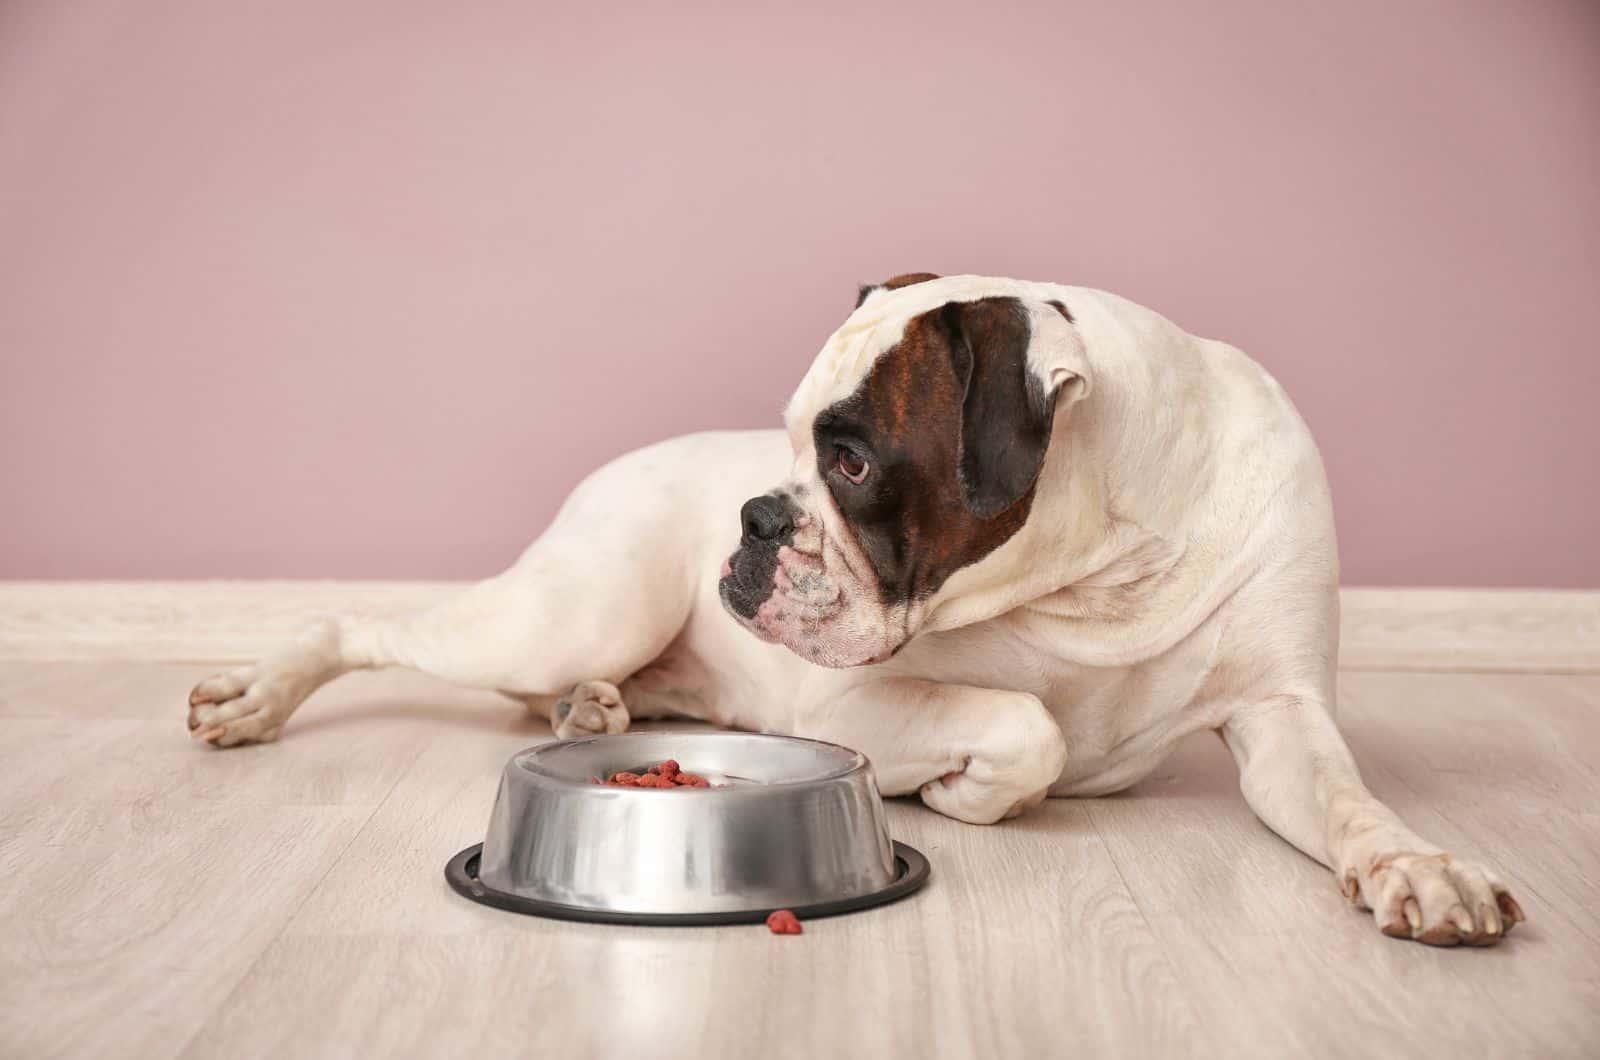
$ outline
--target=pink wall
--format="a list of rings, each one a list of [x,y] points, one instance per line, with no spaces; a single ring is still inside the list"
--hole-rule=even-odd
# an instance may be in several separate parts
[[[740,6],[685,2],[631,15],[590,4],[266,3],[0,1],[0,577],[474,576],[509,562],[585,470],[638,443],[709,425],[767,425],[861,282],[908,270],[1006,274],[1108,287],[1255,354],[1284,382],[1319,435],[1334,484],[1348,582],[1600,585],[1600,344],[1595,340],[1600,243],[1600,6],[1588,1],[1441,2],[976,4]]]

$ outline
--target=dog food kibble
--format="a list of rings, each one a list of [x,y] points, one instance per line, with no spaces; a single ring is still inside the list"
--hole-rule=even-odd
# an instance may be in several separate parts
[[[615,773],[602,782],[597,778],[590,778],[594,782],[611,786],[667,789],[686,788],[707,788],[712,786],[706,778],[682,771],[677,761],[669,759],[657,765],[650,766],[643,775],[625,771]]]
[[[770,913],[765,923],[773,934],[802,934],[803,930],[800,922],[794,913],[787,909],[780,909]]]

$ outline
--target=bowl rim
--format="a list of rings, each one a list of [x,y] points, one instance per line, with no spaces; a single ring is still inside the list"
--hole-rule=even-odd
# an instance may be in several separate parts
[[[702,732],[636,731],[554,740],[528,747],[512,755],[507,767],[515,767],[544,782],[568,786],[597,794],[656,794],[671,791],[679,794],[704,795],[715,794],[722,798],[755,795],[776,790],[813,786],[847,777],[865,771],[871,774],[871,761],[863,752],[827,741],[784,734],[719,729]],[[753,738],[814,745],[845,753],[850,759],[839,768],[821,775],[787,780],[714,788],[640,788],[591,783],[588,778],[574,779],[543,770],[525,768],[522,763],[528,757],[603,741],[611,742],[626,741],[636,737],[668,737],[676,735],[689,736],[696,738]]]
[[[498,890],[482,882],[478,872],[483,844],[478,842],[460,851],[446,863],[444,874],[450,888],[469,901],[511,912],[547,918],[603,924],[655,927],[732,925],[763,922],[773,907],[761,906],[731,910],[673,913],[620,911],[546,901]],[[892,839],[892,851],[896,867],[895,877],[885,886],[867,894],[788,907],[803,921],[865,910],[898,901],[917,892],[928,882],[932,869],[926,856],[907,844]]]

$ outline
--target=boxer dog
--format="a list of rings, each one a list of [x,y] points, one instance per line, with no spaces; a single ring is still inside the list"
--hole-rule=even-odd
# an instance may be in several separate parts
[[[725,726],[819,738],[866,752],[885,795],[911,795],[961,822],[994,823],[1054,797],[1114,793],[1149,775],[1186,734],[1218,730],[1238,763],[1244,799],[1270,829],[1332,870],[1342,891],[1388,935],[1440,945],[1496,943],[1524,914],[1493,874],[1418,837],[1368,791],[1334,722],[1339,571],[1329,488],[1309,431],[1276,381],[1235,347],[1189,335],[1152,311],[1098,290],[993,278],[910,274],[862,290],[856,307],[823,347],[785,409],[785,430],[700,433],[627,454],[586,479],[513,568],[407,620],[326,620],[260,663],[205,679],[191,693],[188,722],[195,739],[219,747],[273,739],[310,692],[349,670],[398,665],[523,699],[564,738],[625,731],[631,719],[681,715]]]

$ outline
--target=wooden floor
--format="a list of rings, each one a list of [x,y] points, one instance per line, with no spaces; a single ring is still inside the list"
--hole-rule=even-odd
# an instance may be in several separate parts
[[[1427,836],[1499,868],[1531,918],[1495,950],[1441,950],[1386,939],[1343,900],[1328,874],[1257,824],[1237,792],[1232,764],[1215,738],[1198,738],[1132,793],[1096,801],[1053,800],[1021,820],[990,828],[960,825],[900,799],[890,805],[893,832],[931,857],[934,879],[922,894],[878,911],[808,923],[803,937],[773,937],[764,928],[636,929],[542,921],[475,906],[449,892],[440,870],[451,854],[482,837],[500,767],[513,751],[551,736],[513,704],[402,673],[355,675],[318,694],[276,745],[217,753],[192,746],[184,733],[184,693],[210,664],[0,660],[0,1057],[331,1056],[760,1057],[1327,1056],[1600,1056],[1600,676],[1359,672],[1342,676],[1342,720],[1372,787]]]

